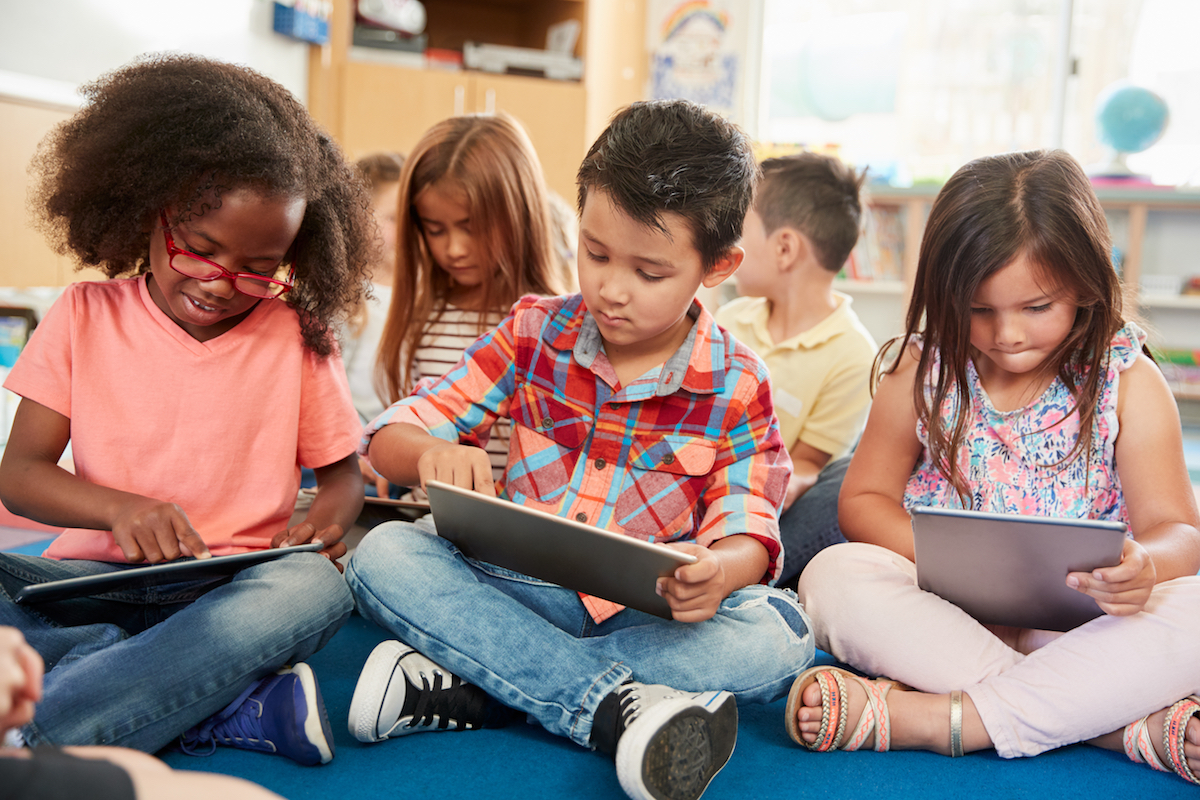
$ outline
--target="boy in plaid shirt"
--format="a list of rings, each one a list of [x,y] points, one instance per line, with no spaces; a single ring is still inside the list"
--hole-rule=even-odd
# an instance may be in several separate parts
[[[394,405],[368,426],[362,449],[380,474],[401,485],[441,480],[648,541],[665,542],[698,558],[658,583],[675,619],[667,620],[471,560],[433,533],[432,521],[385,523],[362,540],[345,574],[362,613],[401,639],[379,644],[363,668],[350,709],[350,731],[363,742],[423,731],[500,725],[517,712],[578,743],[614,754],[621,785],[632,798],[697,798],[733,752],[737,726],[736,697],[749,702],[773,702],[814,658],[808,620],[793,595],[769,587],[783,565],[777,516],[790,474],[790,461],[780,438],[763,362],[719,327],[694,297],[699,286],[714,287],[736,270],[744,253],[736,246],[758,172],[747,139],[735,126],[687,100],[637,103],[620,112],[592,147],[579,170],[580,235],[578,296],[521,299],[499,326],[479,339],[444,378]],[[506,476],[495,487],[481,439],[499,416],[513,420]]]

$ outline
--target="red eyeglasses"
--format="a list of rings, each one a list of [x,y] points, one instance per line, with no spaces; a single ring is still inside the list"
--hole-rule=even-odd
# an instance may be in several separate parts
[[[171,268],[187,277],[203,281],[209,281],[224,277],[230,280],[236,290],[243,294],[260,298],[274,298],[294,288],[295,264],[286,260],[276,267],[274,275],[278,276],[286,271],[286,277],[282,279],[251,272],[232,273],[213,261],[176,246],[170,231],[165,212],[159,212]]]

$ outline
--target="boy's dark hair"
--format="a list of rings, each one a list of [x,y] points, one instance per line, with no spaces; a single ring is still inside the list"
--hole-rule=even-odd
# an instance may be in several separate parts
[[[762,162],[762,176],[753,205],[762,221],[767,235],[782,227],[791,227],[804,234],[811,241],[819,261],[824,268],[836,274],[844,265],[858,239],[862,214],[860,192],[866,171],[858,173],[836,158],[816,153],[806,152],[768,159]]]
[[[617,113],[589,150],[577,174],[579,208],[582,212],[589,189],[603,190],[618,208],[643,225],[665,232],[661,216],[665,211],[680,215],[690,227],[705,273],[740,239],[744,217],[752,198],[758,170],[747,136],[732,123],[699,105],[686,100],[638,101]]]
[[[299,312],[305,345],[324,356],[336,347],[331,328],[360,303],[376,240],[365,180],[345,161],[338,146],[316,125],[302,105],[283,86],[248,68],[195,56],[157,54],[145,57],[83,86],[84,107],[43,139],[29,168],[35,180],[30,202],[43,230],[59,253],[73,253],[83,265],[99,267],[111,278],[128,272],[148,272],[151,235],[160,235],[159,210],[172,209],[174,222],[204,212],[202,200],[240,187],[273,195],[303,196],[308,203],[295,243],[296,285],[283,298]]]

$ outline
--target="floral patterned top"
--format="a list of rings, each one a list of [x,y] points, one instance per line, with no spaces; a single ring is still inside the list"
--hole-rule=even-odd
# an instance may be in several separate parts
[[[1057,376],[1040,398],[1024,408],[1003,412],[995,409],[980,382],[973,362],[967,365],[967,379],[970,384],[971,409],[963,446],[957,464],[968,483],[973,511],[1130,522],[1113,457],[1118,430],[1117,397],[1120,374],[1137,360],[1147,334],[1134,323],[1129,323],[1113,337],[1108,356],[1107,377],[1098,397],[1090,459],[1084,452],[1064,464],[1058,463],[1071,451],[1079,433],[1079,414],[1072,411],[1073,397]],[[923,506],[962,508],[958,494],[929,458],[927,427],[919,420],[916,431],[924,449],[905,490],[904,508]],[[943,419],[954,419],[959,398],[950,395],[942,406]],[[932,403],[933,382],[926,385],[926,395]],[[940,367],[940,360],[935,358],[934,371]]]

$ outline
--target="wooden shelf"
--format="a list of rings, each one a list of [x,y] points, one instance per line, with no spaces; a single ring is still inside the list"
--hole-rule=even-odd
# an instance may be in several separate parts
[[[899,296],[905,294],[906,286],[903,281],[889,280],[872,281],[868,280],[836,280],[833,287],[848,294],[862,293],[867,294],[890,294]]]
[[[1151,308],[1194,310],[1200,311],[1200,295],[1170,295],[1148,294],[1139,294],[1138,301],[1141,306]]]

